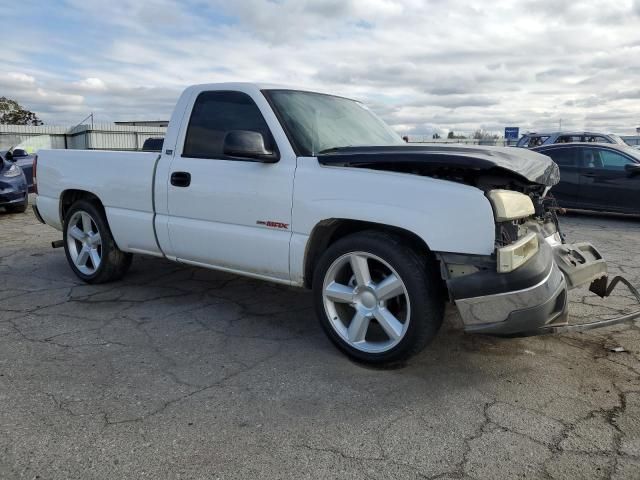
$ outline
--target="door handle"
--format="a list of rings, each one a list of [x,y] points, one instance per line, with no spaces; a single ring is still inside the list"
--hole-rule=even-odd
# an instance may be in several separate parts
[[[591,178],[596,177],[597,174],[592,172],[588,172],[586,173],[582,173],[583,176]]]
[[[178,187],[188,187],[191,181],[191,177],[190,173],[177,171],[171,174],[170,181],[171,185]]]

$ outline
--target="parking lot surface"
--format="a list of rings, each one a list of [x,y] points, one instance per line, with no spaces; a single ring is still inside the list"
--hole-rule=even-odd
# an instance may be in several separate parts
[[[446,322],[433,344],[404,367],[392,370],[371,369],[352,363],[328,342],[313,315],[309,292],[138,256],[124,282],[94,286],[82,284],[68,268],[63,250],[49,247],[62,234],[36,222],[32,214],[11,215],[0,213],[0,478],[58,479],[77,478],[342,478],[365,479],[402,478],[572,478],[640,478],[640,330],[637,323],[582,333],[519,339],[499,339],[461,334],[455,309],[449,307]],[[621,272],[640,285],[640,220],[570,215],[561,220],[569,241],[589,240],[603,251],[613,272]],[[587,320],[633,309],[632,298],[625,292],[603,301],[584,289],[570,293],[572,318]]]

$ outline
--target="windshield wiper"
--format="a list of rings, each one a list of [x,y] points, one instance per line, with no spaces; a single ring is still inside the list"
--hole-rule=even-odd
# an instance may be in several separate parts
[[[318,154],[323,154],[330,153],[346,148],[353,146],[351,145],[347,145],[343,146],[338,146],[325,149],[324,149],[320,151],[316,153]]]

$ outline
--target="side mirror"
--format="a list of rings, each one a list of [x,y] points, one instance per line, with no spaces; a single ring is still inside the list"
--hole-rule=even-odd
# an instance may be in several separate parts
[[[265,163],[276,163],[279,159],[279,155],[275,152],[266,148],[263,135],[257,131],[239,130],[234,130],[226,133],[223,143],[223,153],[230,156],[248,158]]]
[[[14,149],[12,153],[13,158],[20,157],[24,157],[28,156],[28,153],[23,149]]]
[[[7,151],[4,155],[4,158],[7,160],[12,161],[13,159],[13,155],[11,151]]]
[[[632,176],[640,174],[640,164],[627,164],[625,166],[625,170],[630,174],[628,175]]]

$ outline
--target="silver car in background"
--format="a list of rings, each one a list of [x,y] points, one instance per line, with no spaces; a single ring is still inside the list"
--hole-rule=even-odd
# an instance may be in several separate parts
[[[525,148],[533,148],[551,144],[583,142],[596,143],[604,143],[626,145],[623,139],[617,135],[613,134],[606,134],[594,132],[553,132],[549,133],[528,133],[523,135],[515,146]]]

